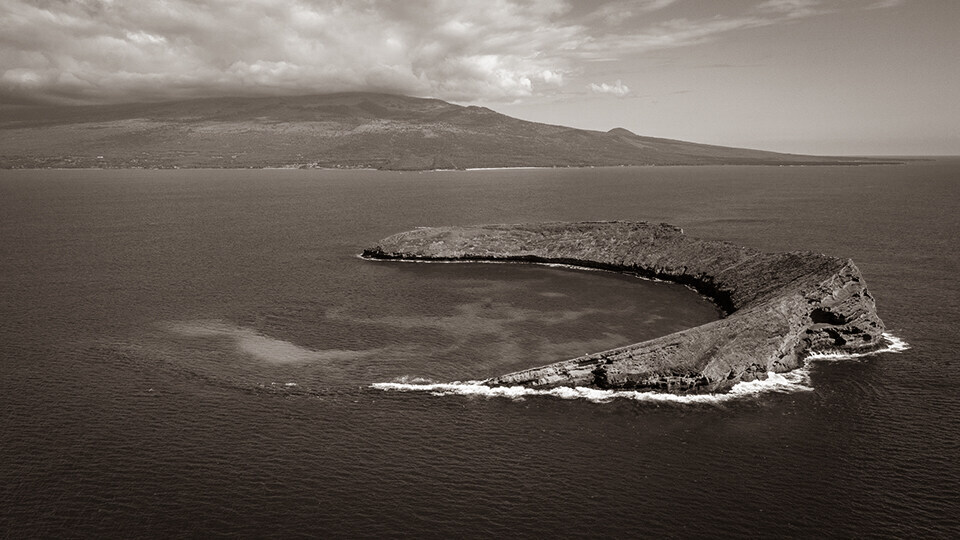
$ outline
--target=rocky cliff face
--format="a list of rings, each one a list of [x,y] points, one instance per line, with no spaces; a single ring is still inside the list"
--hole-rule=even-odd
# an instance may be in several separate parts
[[[687,237],[677,226],[639,222],[583,222],[429,228],[422,228],[388,237],[363,253],[365,257],[383,259],[544,262],[620,271],[690,285],[716,302],[728,315],[711,323],[647,341],[489,379],[486,384],[539,386],[588,385],[603,388],[653,388],[674,391],[721,391],[738,382],[767,377],[768,372],[785,372],[799,367],[808,353],[827,350],[862,351],[879,348],[884,327],[862,277],[854,262],[809,252],[768,253],[727,243]]]

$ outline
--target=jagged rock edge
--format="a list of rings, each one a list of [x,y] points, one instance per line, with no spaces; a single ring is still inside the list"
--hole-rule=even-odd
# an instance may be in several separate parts
[[[806,355],[825,350],[859,353],[879,348],[884,327],[875,310],[875,302],[853,261],[809,252],[766,253],[724,242],[688,238],[678,226],[640,222],[613,221],[420,228],[384,238],[377,246],[363,250],[362,257],[370,259],[445,262],[496,262],[558,264],[570,267],[609,270],[688,285],[712,300],[727,315],[720,320],[650,340],[486,379],[484,384],[547,387],[574,385],[613,389],[652,389],[680,393],[725,391],[738,382],[765,378],[768,372],[784,372],[801,367]],[[705,260],[670,261],[671,251],[690,252],[690,248]],[[601,252],[597,259],[571,256],[585,251],[584,240]],[[710,273],[712,257],[732,263]],[[766,275],[773,284],[765,290],[752,273]],[[640,264],[645,256],[652,256],[662,264]],[[649,240],[654,251],[643,252],[644,242]],[[544,256],[552,251],[566,256]]]

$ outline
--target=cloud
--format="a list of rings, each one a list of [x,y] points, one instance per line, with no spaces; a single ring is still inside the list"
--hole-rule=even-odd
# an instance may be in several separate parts
[[[561,0],[530,2],[495,0],[471,6],[445,0],[411,2],[258,0],[247,2],[176,0],[146,3],[100,0],[43,2],[7,0],[0,9],[0,93],[52,99],[68,98],[80,101],[102,101],[187,96],[201,92],[243,94],[301,93],[363,89],[393,91],[450,98],[508,98],[533,94],[538,83],[553,85],[562,80],[565,64],[542,56],[538,51],[563,49],[579,30],[574,26],[552,22],[568,8]]]
[[[4,0],[0,5],[0,96],[6,101],[115,102],[215,95],[303,94],[358,90],[395,92],[462,101],[495,101],[547,95],[574,81],[584,84],[585,62],[628,58],[654,50],[693,45],[718,38],[724,33],[783,22],[820,13],[818,3],[810,0],[767,0],[744,10],[740,16],[670,17],[668,13],[685,5],[675,0],[602,0],[588,4],[556,0],[489,0],[481,3],[450,0],[255,0],[168,0],[161,2],[127,2],[116,0]]]
[[[830,11],[821,7],[822,0],[767,0],[756,6],[755,11],[763,13],[772,13],[784,15],[788,18],[799,18],[822,14]]]
[[[877,0],[874,2],[866,6],[866,9],[883,9],[899,7],[905,4],[905,0]]]
[[[616,26],[626,22],[640,15],[650,13],[664,9],[678,1],[676,0],[615,0],[605,4],[599,4],[596,9],[589,14],[585,19],[587,21],[604,23],[610,26]]]
[[[588,87],[593,93],[610,94],[620,97],[625,97],[630,91],[629,87],[625,85],[618,79],[615,83],[611,84],[605,83],[599,83],[601,84],[593,83],[589,84]]]

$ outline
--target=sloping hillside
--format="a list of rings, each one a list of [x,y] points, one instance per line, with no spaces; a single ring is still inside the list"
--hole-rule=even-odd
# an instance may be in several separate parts
[[[715,146],[639,136],[621,128],[600,132],[518,120],[482,107],[464,107],[439,100],[370,93],[349,93],[313,96],[253,98],[216,98],[147,104],[54,107],[7,107],[0,109],[0,167],[353,167],[395,169],[471,168],[477,167],[732,164],[798,164],[874,162],[869,160],[803,156]]]

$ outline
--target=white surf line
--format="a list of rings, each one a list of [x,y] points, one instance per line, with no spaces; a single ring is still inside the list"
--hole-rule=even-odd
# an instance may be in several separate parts
[[[860,353],[853,353],[841,351],[823,351],[812,353],[806,357],[806,361],[833,360],[842,360],[859,358],[884,353],[900,353],[911,348],[907,342],[889,332],[882,333],[883,339],[887,342],[887,346],[879,349]]]
[[[559,387],[548,389],[538,389],[521,386],[488,386],[479,381],[415,384],[398,382],[382,383],[374,383],[371,387],[380,390],[406,392],[427,392],[435,396],[461,395],[466,396],[480,396],[490,398],[505,398],[516,400],[534,396],[550,396],[562,399],[581,399],[596,403],[604,403],[619,399],[626,399],[643,402],[702,404],[715,404],[750,396],[772,392],[785,393],[813,390],[804,384],[808,377],[799,370],[784,374],[768,373],[768,379],[737,383],[728,393],[682,395],[649,391],[606,390],[584,387]]]
[[[547,389],[539,389],[522,386],[488,386],[479,381],[435,383],[426,379],[401,377],[393,382],[373,383],[371,388],[387,391],[410,392],[426,392],[436,396],[462,395],[517,400],[535,396],[550,396],[562,399],[581,399],[595,403],[604,403],[619,399],[627,399],[641,402],[695,404],[715,404],[772,393],[788,393],[812,391],[809,381],[810,361],[850,359],[884,353],[900,353],[910,348],[908,343],[890,333],[884,333],[883,337],[888,343],[887,347],[864,353],[815,353],[809,356],[804,366],[786,373],[768,372],[768,379],[737,383],[727,393],[696,394],[682,395],[650,391],[604,390],[586,387],[558,387]]]

